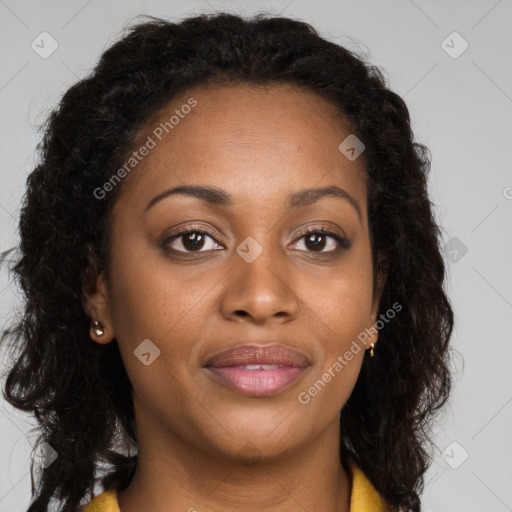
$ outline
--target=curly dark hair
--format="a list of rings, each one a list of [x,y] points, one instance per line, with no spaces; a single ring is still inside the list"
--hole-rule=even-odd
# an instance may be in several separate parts
[[[58,499],[63,512],[71,512],[93,494],[101,464],[110,468],[101,480],[104,490],[115,481],[119,489],[128,487],[138,462],[128,449],[137,445],[131,384],[124,367],[116,340],[106,345],[90,342],[90,319],[84,311],[84,287],[104,269],[108,274],[112,208],[122,188],[121,183],[104,200],[95,199],[94,190],[103,185],[132,151],[142,126],[174,97],[196,85],[239,83],[253,85],[285,83],[305,88],[328,100],[366,147],[364,154],[368,194],[368,211],[374,278],[381,272],[386,276],[379,303],[380,314],[397,302],[404,308],[379,334],[381,341],[373,359],[365,354],[359,378],[341,416],[341,462],[351,456],[394,510],[419,511],[424,475],[431,462],[432,420],[447,400],[452,386],[449,343],[455,318],[444,288],[445,266],[440,247],[440,230],[434,217],[427,184],[431,161],[429,149],[413,140],[409,112],[402,98],[390,90],[383,72],[356,53],[322,38],[312,26],[302,21],[260,13],[248,19],[229,13],[201,14],[176,22],[147,16],[126,28],[121,38],[106,50],[91,73],[69,88],[45,124],[36,167],[28,177],[19,223],[20,251],[11,269],[24,294],[23,315],[3,332],[2,341],[11,340],[12,359],[2,392],[11,405],[36,416],[41,432],[38,440],[56,448],[59,457],[43,471],[38,466],[36,487],[32,460],[32,512],[47,511],[51,500]]]

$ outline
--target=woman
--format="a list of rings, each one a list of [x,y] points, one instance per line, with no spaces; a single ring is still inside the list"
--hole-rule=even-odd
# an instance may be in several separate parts
[[[31,512],[47,511],[51,498],[60,500],[62,511],[94,511],[245,510],[419,511],[424,474],[429,465],[429,426],[435,412],[445,403],[450,393],[449,342],[453,326],[453,312],[444,290],[445,269],[427,187],[428,149],[414,141],[407,107],[387,86],[381,72],[342,47],[325,40],[306,22],[260,15],[247,20],[231,14],[201,15],[176,23],[154,18],[135,26],[103,54],[92,74],[69,89],[47,123],[38,167],[29,175],[20,224],[20,257],[14,268],[26,298],[25,316],[3,335],[19,349],[3,391],[12,405],[35,414],[42,428],[41,441],[52,453],[32,490]],[[100,494],[93,488],[103,465],[108,465]]]

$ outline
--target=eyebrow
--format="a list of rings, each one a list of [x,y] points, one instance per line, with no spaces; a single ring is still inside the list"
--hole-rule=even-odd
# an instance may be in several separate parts
[[[234,202],[231,196],[226,192],[216,187],[196,185],[183,185],[168,189],[154,197],[147,205],[144,212],[146,212],[157,203],[164,199],[173,195],[178,194],[194,197],[212,205],[233,207]],[[321,188],[307,189],[293,193],[288,196],[286,205],[288,209],[294,209],[308,206],[316,202],[321,198],[326,196],[337,197],[348,201],[357,212],[360,221],[362,224],[362,214],[359,205],[352,195],[345,190],[333,185]]]

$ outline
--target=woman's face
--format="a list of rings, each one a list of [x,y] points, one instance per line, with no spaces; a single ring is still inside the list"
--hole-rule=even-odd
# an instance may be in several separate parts
[[[328,428],[339,429],[339,413],[353,389],[361,367],[365,346],[354,351],[354,340],[375,322],[377,309],[372,304],[372,268],[363,159],[350,160],[337,148],[350,133],[328,102],[305,90],[285,85],[263,87],[231,86],[192,89],[173,101],[154,124],[149,125],[141,138],[148,151],[136,149],[140,159],[130,172],[114,210],[110,286],[101,275],[88,304],[108,329],[102,338],[92,338],[103,343],[116,337],[133,388],[138,434],[147,446],[179,439],[211,454],[242,457],[247,453],[271,456],[311,443]],[[215,354],[249,344],[265,348],[279,344],[300,354],[296,358],[277,353],[284,367],[245,367],[256,357],[254,352],[207,367]],[[181,193],[161,195],[170,189],[191,186],[212,188],[218,192],[197,196]],[[340,188],[347,196],[305,194],[306,189]],[[334,235],[304,233],[308,227],[313,233],[326,229]],[[349,248],[335,238],[348,239]],[[190,227],[192,234],[177,235]]]

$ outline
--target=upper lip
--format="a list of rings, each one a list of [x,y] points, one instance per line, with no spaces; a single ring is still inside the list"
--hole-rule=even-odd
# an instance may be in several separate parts
[[[223,367],[254,364],[276,364],[284,366],[289,366],[306,367],[310,365],[310,361],[305,355],[298,351],[278,343],[276,344],[266,345],[248,344],[225,350],[209,358],[205,366],[218,367]]]

